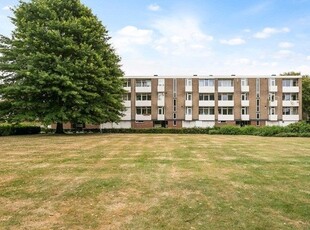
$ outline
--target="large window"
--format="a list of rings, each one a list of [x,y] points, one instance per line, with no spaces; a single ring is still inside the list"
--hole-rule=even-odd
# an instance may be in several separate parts
[[[219,115],[233,115],[233,107],[219,107],[218,110]]]
[[[283,93],[283,98],[282,96],[283,100],[284,101],[297,101],[298,99],[298,94],[296,93]]]
[[[151,107],[136,107],[136,114],[139,115],[151,115]]]
[[[283,107],[283,115],[298,115],[298,107]]]
[[[241,81],[241,86],[249,86],[248,79],[249,78],[242,78]]]
[[[131,87],[131,79],[125,79],[124,82],[123,87]]]
[[[298,79],[283,79],[282,83],[283,87],[293,87],[298,86]]]
[[[214,79],[199,79],[199,87],[210,86],[214,86]]]
[[[164,115],[165,113],[164,107],[158,107],[158,114],[160,115]]]
[[[249,113],[249,107],[242,107],[241,110],[241,114],[244,115],[248,115]]]
[[[233,80],[229,79],[220,79],[222,80],[218,80],[218,86],[221,87],[233,87]]]
[[[149,93],[137,93],[136,96],[136,100],[139,101],[150,101],[151,99],[151,94]]]
[[[249,99],[249,93],[242,93],[241,96],[241,100],[244,101],[248,101]]]
[[[129,93],[125,93],[127,94],[123,94],[123,100],[126,101],[130,101],[131,99],[131,94]]]
[[[192,115],[192,107],[186,107],[186,115]]]
[[[199,107],[199,115],[214,115],[214,107]]]
[[[229,94],[225,93],[226,94],[218,94],[218,100],[221,101],[233,101],[233,94]]]
[[[149,79],[137,79],[136,82],[136,87],[151,87],[151,80]]]
[[[214,101],[214,94],[210,94],[200,93],[199,96],[199,100],[202,101]]]
[[[186,100],[188,101],[192,101],[192,93],[186,93]]]

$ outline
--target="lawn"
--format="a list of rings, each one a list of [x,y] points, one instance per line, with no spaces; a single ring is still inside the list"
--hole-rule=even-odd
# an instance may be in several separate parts
[[[128,134],[100,135],[90,135],[46,136],[46,135],[10,137],[0,137],[0,229],[220,229],[310,229],[310,139],[302,138],[278,138],[247,136],[174,135],[136,135]]]

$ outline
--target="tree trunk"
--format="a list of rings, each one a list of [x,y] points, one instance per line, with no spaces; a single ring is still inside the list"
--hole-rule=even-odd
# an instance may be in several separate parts
[[[63,123],[57,122],[56,130],[55,134],[65,134],[63,127]]]

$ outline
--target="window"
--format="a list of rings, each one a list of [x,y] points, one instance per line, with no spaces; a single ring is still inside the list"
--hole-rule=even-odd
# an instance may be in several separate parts
[[[192,93],[186,93],[186,100],[191,101],[192,101]]]
[[[218,109],[219,115],[233,115],[233,107],[219,107]]]
[[[158,86],[165,86],[165,79],[158,79]]]
[[[158,107],[158,114],[160,115],[164,115],[165,113],[164,107]]]
[[[188,78],[185,80],[185,85],[188,86],[192,86],[192,79]]]
[[[241,110],[241,114],[244,115],[248,115],[249,113],[249,108],[247,107],[242,107]]]
[[[260,113],[256,113],[256,118],[259,119],[260,119]]]
[[[256,81],[256,97],[259,98],[260,96],[260,79],[257,78]]]
[[[298,115],[298,107],[283,107],[283,115]]]
[[[151,107],[136,107],[136,114],[139,115],[151,115]]]
[[[137,93],[136,96],[136,100],[139,101],[150,101],[151,99],[151,94],[149,93]]]
[[[249,100],[249,94],[247,93],[242,93],[241,95],[241,99],[242,101],[246,101]]]
[[[282,97],[283,101],[297,101],[298,99],[298,94],[296,93],[284,93]]]
[[[223,80],[218,80],[218,86],[221,87],[233,87],[233,80],[229,79],[221,79]]]
[[[137,79],[136,82],[136,87],[151,87],[151,80],[147,79]]]
[[[176,98],[177,96],[177,79],[173,79],[173,97]]]
[[[165,97],[165,94],[163,93],[158,93],[158,101],[164,101]]]
[[[199,107],[199,115],[214,115],[214,107]]]
[[[283,85],[283,87],[294,87],[298,86],[298,79],[283,79],[282,83]]]
[[[269,93],[269,100],[270,102],[274,102],[276,100],[276,96],[275,93]]]
[[[248,82],[248,78],[242,78],[241,81],[241,86],[249,86]]]
[[[131,94],[129,93],[127,93],[123,95],[123,100],[126,101],[130,101],[131,99]]]
[[[199,87],[212,86],[214,86],[214,80],[212,79],[199,79]]]
[[[276,115],[276,108],[274,107],[270,107],[269,110],[269,115]]]
[[[274,78],[270,78],[269,81],[269,86],[276,86],[276,79]]]
[[[186,115],[192,115],[192,107],[186,107]]]
[[[177,119],[177,114],[175,113],[173,113],[173,119]]]
[[[177,100],[175,99],[173,99],[173,111],[176,112],[177,110]]]
[[[200,93],[199,96],[199,100],[202,101],[214,101],[214,94],[208,94]]]
[[[175,119],[173,122],[173,126],[177,126],[177,121]]]
[[[131,79],[125,79],[124,82],[123,87],[131,87]]]
[[[219,94],[218,96],[218,100],[221,101],[233,101],[233,94]]]

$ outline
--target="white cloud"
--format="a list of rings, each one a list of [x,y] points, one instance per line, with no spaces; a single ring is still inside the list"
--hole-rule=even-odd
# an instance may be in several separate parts
[[[306,59],[310,61],[310,56],[306,56],[308,57]]]
[[[244,29],[243,32],[248,33],[252,32],[251,31],[250,29]]]
[[[286,33],[290,32],[290,29],[286,27],[279,29],[268,27],[267,27],[262,30],[262,31],[255,34],[254,35],[255,38],[264,39],[265,39],[271,36],[272,35],[280,33]]]
[[[155,41],[154,48],[160,52],[166,54],[181,55],[179,54],[193,55],[191,54],[206,55],[208,52],[208,42],[212,41],[213,37],[204,33],[200,27],[198,20],[192,17],[172,17],[162,18],[157,20],[153,22],[152,26],[158,34],[158,39]]]
[[[1,9],[7,11],[11,9],[13,7],[10,5],[6,5],[8,6],[5,6]]]
[[[245,43],[245,40],[244,40],[240,38],[235,38],[228,40],[223,40],[225,39],[220,40],[220,43],[223,44],[235,46],[236,45],[241,45]]]
[[[112,41],[116,48],[120,51],[130,51],[132,50],[134,45],[144,45],[149,44],[152,40],[153,31],[152,30],[140,29],[134,26],[126,26],[117,32]]]
[[[286,49],[294,47],[294,44],[289,42],[282,42],[278,44],[279,47],[283,49]]]
[[[148,6],[148,9],[151,11],[159,11],[160,10],[160,6],[157,4],[152,4]]]
[[[293,55],[294,53],[290,50],[279,50],[274,57],[277,58],[287,58]]]

